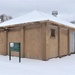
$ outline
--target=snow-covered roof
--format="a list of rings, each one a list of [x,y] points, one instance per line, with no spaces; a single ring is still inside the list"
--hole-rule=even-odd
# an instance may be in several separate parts
[[[70,23],[70,22],[62,20],[58,18],[51,15],[49,15],[39,11],[33,11],[29,13],[14,19],[12,19],[3,23],[0,24],[0,27],[4,27],[5,26],[18,24],[22,23],[33,22],[45,20],[49,20],[65,25],[63,26],[67,26],[75,28],[75,25]]]

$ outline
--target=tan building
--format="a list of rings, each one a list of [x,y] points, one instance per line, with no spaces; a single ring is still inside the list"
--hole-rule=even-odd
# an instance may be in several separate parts
[[[51,58],[61,57],[64,56],[72,54],[70,53],[75,53],[75,25],[72,24],[68,22],[62,20],[58,20],[58,18],[45,14],[39,11],[34,11],[30,13],[29,13],[18,18],[14,19],[11,20],[0,24],[0,54],[3,55],[8,55],[9,53],[9,43],[12,42],[20,42],[21,44],[21,57],[35,59],[47,60]],[[18,56],[18,52],[12,52],[12,56]]]

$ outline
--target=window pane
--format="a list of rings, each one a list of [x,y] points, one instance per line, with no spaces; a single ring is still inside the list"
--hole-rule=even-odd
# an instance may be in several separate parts
[[[51,37],[55,37],[55,29],[51,29]]]

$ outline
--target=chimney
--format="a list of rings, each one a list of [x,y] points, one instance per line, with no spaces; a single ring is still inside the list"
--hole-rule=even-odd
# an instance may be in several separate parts
[[[58,13],[58,11],[52,11],[52,15],[55,17],[57,17]]]

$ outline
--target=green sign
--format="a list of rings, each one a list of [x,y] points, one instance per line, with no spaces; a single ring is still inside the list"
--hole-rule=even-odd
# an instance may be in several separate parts
[[[19,52],[20,50],[20,43],[10,43],[10,50],[13,51]]]
[[[20,43],[9,43],[9,60],[11,60],[11,51],[14,51],[19,52],[19,62],[21,62],[21,52],[20,47]]]

